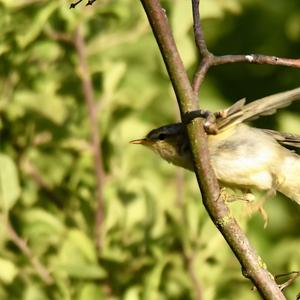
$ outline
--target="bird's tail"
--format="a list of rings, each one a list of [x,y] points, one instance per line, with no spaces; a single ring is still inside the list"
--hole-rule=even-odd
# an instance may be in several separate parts
[[[280,174],[280,178],[278,178],[278,185],[277,190],[298,203],[300,206],[300,156],[294,153],[289,153],[289,154],[285,159],[282,165]]]

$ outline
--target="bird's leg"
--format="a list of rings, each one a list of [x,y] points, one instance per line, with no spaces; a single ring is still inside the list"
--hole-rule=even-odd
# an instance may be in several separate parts
[[[220,195],[219,199],[221,196],[222,200],[223,198],[225,202],[231,202],[234,200],[232,200],[233,198],[231,194],[229,193],[228,192],[225,187],[221,187],[220,190]]]
[[[227,189],[223,187],[222,189],[221,187],[221,192],[224,197],[225,201],[228,202],[241,201],[252,202],[255,198],[255,196],[251,193],[250,189],[240,189],[242,193],[242,195],[238,195],[234,193],[232,194],[225,190]]]
[[[254,195],[251,191],[250,189],[241,189],[243,195],[244,201],[248,202],[249,203],[254,201],[255,200],[255,196]]]
[[[279,185],[279,182],[276,176],[273,176],[273,180],[271,189],[268,190],[255,204],[250,207],[251,213],[252,214],[258,210],[261,216],[264,221],[264,228],[266,228],[268,224],[268,216],[266,212],[263,207],[267,199],[276,195],[276,191]]]
[[[268,216],[266,212],[263,207],[263,206],[266,201],[272,194],[268,191],[266,194],[261,197],[260,197],[258,201],[248,206],[249,210],[249,214],[251,215],[257,211],[259,212],[264,222],[264,228],[266,228],[268,224]]]

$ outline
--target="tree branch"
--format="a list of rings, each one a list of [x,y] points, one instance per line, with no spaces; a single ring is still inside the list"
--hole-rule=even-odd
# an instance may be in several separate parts
[[[194,167],[198,182],[202,195],[203,202],[211,218],[226,240],[242,266],[243,274],[248,278],[250,278],[264,299],[268,299],[281,300],[285,298],[278,286],[268,272],[250,244],[247,238],[231,214],[220,195],[218,182],[212,169],[210,163],[207,140],[203,126],[203,120],[199,119],[193,119],[186,127],[192,150],[194,162]],[[176,46],[165,12],[162,8],[157,0],[141,0],[151,26],[165,63],[176,95],[182,118],[188,112],[198,109],[196,92],[194,93]]]
[[[203,298],[203,289],[200,281],[195,271],[195,266],[194,268],[196,254],[195,251],[191,251],[191,253],[189,254],[183,253],[187,269],[188,272],[193,285],[194,289],[195,300],[202,300]]]
[[[78,0],[76,1],[71,3],[69,8],[71,9],[74,8],[84,0]],[[92,4],[97,0],[87,0],[86,6],[94,5]]]
[[[291,276],[292,277],[285,282],[279,285],[279,288],[280,286],[281,290],[283,290],[295,282],[300,276],[300,271],[294,271],[284,274],[280,274],[275,276],[275,279],[277,279],[281,277]]]
[[[91,134],[91,141],[90,141],[92,153],[94,158],[96,178],[96,192],[97,206],[95,216],[95,232],[96,246],[99,251],[102,247],[103,233],[104,209],[103,187],[105,176],[103,165],[101,148],[100,141],[100,136],[99,129],[97,125],[97,110],[96,105],[94,99],[93,88],[90,74],[87,63],[87,57],[85,49],[85,43],[79,26],[75,33],[74,44],[79,60],[79,75],[81,79],[84,97],[88,111],[88,117],[90,122]]]
[[[195,300],[203,300],[203,288],[195,270],[195,265],[196,253],[197,249],[193,248],[190,251],[190,247],[186,247],[185,243],[182,241],[182,258],[184,262],[186,270],[190,278],[193,287]],[[184,183],[183,168],[177,168],[176,173],[176,203],[181,214],[181,220],[184,226],[188,229],[188,222],[187,215],[185,207],[184,198]],[[188,243],[191,243],[190,239]]]
[[[198,93],[200,87],[206,73],[211,66],[215,66],[223,64],[236,63],[241,63],[263,64],[285,66],[289,67],[300,68],[300,59],[296,59],[282,58],[274,56],[270,56],[258,54],[232,55],[214,56],[208,49],[206,44],[200,19],[199,4],[199,0],[192,0],[192,5],[194,26],[194,30],[195,42],[199,52],[202,57],[198,68],[194,76],[193,83],[193,87],[194,91]]]
[[[34,255],[33,253],[27,244],[17,233],[10,223],[7,217],[1,215],[0,217],[3,224],[5,224],[8,235],[11,240],[29,260],[36,272],[43,282],[48,285],[52,284],[54,281],[48,270],[42,264]]]
[[[27,159],[23,159],[21,162],[21,170],[33,179],[36,184],[42,189],[51,201],[53,203],[59,208],[61,209],[64,207],[64,203],[61,198],[54,193],[52,187],[51,187],[40,173],[37,168],[33,165],[31,161]]]
[[[201,23],[199,9],[199,0],[194,0],[192,1],[193,21],[194,26],[193,24],[195,38],[195,42],[201,55],[204,57],[206,57],[210,55],[210,53],[207,47],[202,28]]]

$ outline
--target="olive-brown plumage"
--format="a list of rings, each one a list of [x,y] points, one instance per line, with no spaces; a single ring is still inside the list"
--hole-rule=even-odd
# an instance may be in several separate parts
[[[212,166],[221,185],[242,189],[277,190],[300,204],[300,156],[285,147],[286,145],[300,147],[300,136],[280,133],[276,131],[254,128],[242,123],[256,117],[273,113],[279,108],[287,106],[293,101],[300,99],[300,88],[263,98],[246,105],[243,99],[219,114],[220,117],[216,120],[217,130],[216,134],[208,134],[208,144]],[[180,122],[160,127],[149,132],[145,138],[132,141],[133,144],[142,144],[157,153],[164,159],[178,166],[188,169],[193,171],[192,157],[184,126]]]

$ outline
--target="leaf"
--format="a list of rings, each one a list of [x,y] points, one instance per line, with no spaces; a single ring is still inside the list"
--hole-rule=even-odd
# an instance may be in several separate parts
[[[17,168],[13,160],[8,156],[4,154],[0,154],[0,209],[7,212],[9,210],[13,207],[20,195],[21,190],[19,182],[18,173]]]
[[[137,285],[133,286],[131,285],[126,291],[126,292],[124,296],[124,300],[138,300],[142,298],[140,296],[141,292],[141,288],[138,286]]]
[[[174,29],[175,38],[180,38],[185,35],[186,35],[188,31],[189,31],[193,24],[193,19],[192,21],[191,15],[186,13],[187,11],[191,11],[192,7],[191,5],[191,1],[184,1],[178,0],[173,2],[175,5],[173,7],[171,19],[172,25],[173,31]],[[177,21],[180,20],[180,22]]]
[[[52,41],[41,41],[41,42],[34,44],[34,46],[32,50],[32,59],[36,59],[45,62],[51,61],[55,61],[59,56],[61,54],[61,50],[58,44]]]
[[[29,285],[28,285],[26,290],[25,291],[23,300],[47,300],[49,299],[46,294],[44,290],[40,287],[36,285],[31,284]]]
[[[105,269],[98,265],[97,257],[94,244],[90,238],[81,231],[77,229],[71,229],[68,234],[62,245],[59,255],[53,261],[53,268],[57,272],[74,278],[89,279],[98,279],[103,278],[107,275]]]
[[[32,209],[27,209],[24,213],[22,217],[24,223],[23,227],[24,235],[30,240],[32,247],[37,247],[38,251],[42,251],[44,247],[48,247],[50,243],[51,245],[59,243],[63,234],[65,230],[64,224],[60,221],[59,216],[50,213],[45,210],[38,208],[34,208]]]
[[[62,124],[66,118],[68,113],[66,105],[66,99],[63,100],[62,98],[55,94],[55,87],[53,82],[49,82],[45,88],[39,93],[26,90],[16,93],[15,98],[15,104],[20,105],[18,106],[24,108],[27,110],[31,110],[47,118],[53,122],[58,125],[62,125]]]
[[[97,264],[97,257],[95,247],[91,239],[81,231],[77,229],[69,229],[68,235],[66,237],[63,243],[60,251],[59,258],[57,262],[62,265],[71,265],[78,264],[82,265],[86,263],[89,264]]]
[[[240,13],[242,9],[241,6],[240,2],[237,0],[230,0],[226,1],[220,0],[203,0],[205,1],[201,1],[200,7],[201,15],[201,19],[210,18],[219,18],[223,17],[226,11],[236,14]]]
[[[69,276],[73,278],[84,279],[90,279],[92,280],[97,279],[101,279],[106,277],[106,271],[102,268],[96,265],[90,264],[86,264],[78,263],[78,265],[75,261],[74,263],[57,265],[55,268],[56,271],[65,273]]]
[[[144,299],[159,299],[160,292],[159,289],[162,280],[162,273],[166,263],[167,263],[166,257],[161,259],[161,261],[156,264],[153,269],[149,272],[145,281],[145,288],[143,292],[144,294]]]
[[[104,88],[104,92],[107,97],[111,97],[111,96],[115,91],[119,83],[126,71],[126,64],[123,62],[114,62],[113,64],[109,65],[106,72],[105,71]]]
[[[16,39],[21,48],[24,48],[34,40],[40,33],[44,28],[46,22],[58,5],[58,2],[54,1],[50,2],[41,9],[35,17],[28,25],[29,26],[22,27],[21,33],[18,34]]]
[[[9,284],[12,283],[12,282],[18,273],[18,270],[16,266],[9,260],[3,259],[5,258],[0,258],[0,280],[4,282],[5,284]]]
[[[178,47],[183,60],[186,67],[190,67],[193,63],[195,61],[195,57],[194,44],[191,39],[189,35],[189,30],[192,28],[193,24],[192,20],[191,15],[186,13],[187,11],[191,11],[191,1],[186,1],[176,0],[172,12],[172,26],[177,44],[177,48]],[[180,22],[177,21],[180,20]]]
[[[103,295],[99,285],[91,283],[86,283],[82,288],[79,293],[77,300],[97,300],[106,299]]]

